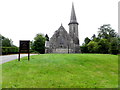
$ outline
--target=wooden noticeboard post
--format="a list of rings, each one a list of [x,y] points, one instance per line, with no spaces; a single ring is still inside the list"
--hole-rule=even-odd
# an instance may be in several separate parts
[[[19,45],[19,54],[18,61],[20,61],[20,53],[28,53],[28,62],[30,58],[29,59],[30,55],[30,51],[29,53],[30,45],[30,40],[20,40]]]

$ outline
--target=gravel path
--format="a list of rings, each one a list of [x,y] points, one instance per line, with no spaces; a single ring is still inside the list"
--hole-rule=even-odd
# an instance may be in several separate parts
[[[18,59],[18,54],[13,54],[15,55],[8,55],[0,56],[0,64],[2,64],[6,62],[8,62],[12,60]],[[20,54],[20,58],[27,56],[29,55],[27,54]],[[37,55],[35,54],[30,54],[30,56],[33,55]]]

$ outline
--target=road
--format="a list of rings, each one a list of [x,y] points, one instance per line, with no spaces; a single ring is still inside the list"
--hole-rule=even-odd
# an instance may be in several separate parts
[[[8,62],[12,60],[18,59],[18,54],[13,54],[15,55],[8,55],[0,56],[0,64],[2,64],[6,62]],[[27,56],[28,54],[20,54],[20,58]],[[29,54],[31,55],[37,55],[35,54]]]

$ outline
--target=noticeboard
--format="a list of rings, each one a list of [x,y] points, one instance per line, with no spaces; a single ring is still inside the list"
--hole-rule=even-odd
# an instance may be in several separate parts
[[[22,52],[23,51],[27,53],[29,50],[29,45],[30,41],[20,41],[20,51]]]
[[[30,40],[20,40],[19,45],[19,59],[18,59],[20,62],[20,53],[28,53],[28,61],[29,59],[29,54],[30,44]]]

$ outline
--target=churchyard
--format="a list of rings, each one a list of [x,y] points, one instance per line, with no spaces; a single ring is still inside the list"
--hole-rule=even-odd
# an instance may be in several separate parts
[[[27,60],[27,57],[25,57],[21,58],[21,61],[15,60],[2,64],[2,88],[117,88],[118,86],[118,55],[102,54],[42,54],[38,55],[30,56],[30,61]]]

